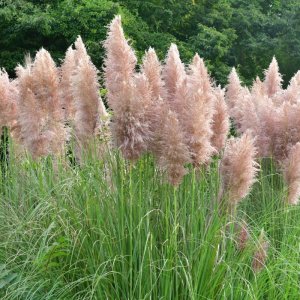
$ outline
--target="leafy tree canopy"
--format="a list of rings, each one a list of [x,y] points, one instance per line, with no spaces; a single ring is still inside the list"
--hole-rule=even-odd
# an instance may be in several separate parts
[[[231,67],[236,66],[245,82],[250,83],[257,74],[261,76],[271,60],[273,55],[276,55],[286,83],[300,67],[300,2],[296,0],[200,0],[146,0],[142,1],[134,0],[61,0],[0,0],[0,65],[6,68],[13,77],[16,64],[23,61],[24,54],[29,52],[33,55],[42,46],[48,49],[58,62],[63,57],[66,49],[76,39],[77,35],[81,35],[94,62],[98,68],[102,67],[104,51],[101,43],[105,38],[107,25],[115,14],[121,14],[126,33],[137,52],[139,59],[150,45],[155,48],[162,60],[171,42],[177,43],[180,50],[183,61],[188,63],[195,52],[199,53],[205,60],[211,72],[219,83],[225,84],[227,76]]]

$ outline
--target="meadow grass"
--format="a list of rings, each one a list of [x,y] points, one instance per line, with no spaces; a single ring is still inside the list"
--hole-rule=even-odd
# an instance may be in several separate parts
[[[18,159],[10,155],[8,164],[2,167],[0,191],[0,299],[68,300],[73,299],[299,299],[300,242],[300,212],[298,206],[287,206],[284,202],[286,191],[281,177],[270,160],[261,161],[262,169],[250,195],[240,203],[235,217],[220,212],[217,201],[219,187],[218,160],[214,159],[209,168],[197,172],[190,168],[181,185],[175,188],[166,183],[154,164],[153,157],[146,155],[135,163],[125,162],[117,151],[112,151],[102,160],[86,154],[80,166],[68,164],[65,159],[57,160],[50,157],[34,162],[30,157]],[[270,245],[265,268],[257,273],[252,271],[252,257],[263,229]],[[251,237],[245,251],[238,250],[236,225],[247,221]]]

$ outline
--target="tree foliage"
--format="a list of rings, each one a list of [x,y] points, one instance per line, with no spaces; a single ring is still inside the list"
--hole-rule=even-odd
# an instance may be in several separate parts
[[[298,0],[255,0],[251,1],[243,0],[147,0],[143,1],[133,0],[61,0],[1,0],[0,5],[0,66],[6,68],[10,75],[14,76],[14,69],[17,63],[22,62],[24,55],[29,52],[33,54],[42,46],[48,49],[56,60],[60,60],[68,46],[75,41],[76,37],[80,34],[87,46],[88,51],[97,68],[101,68],[103,63],[103,47],[102,42],[105,38],[107,25],[116,13],[122,15],[125,32],[136,50],[139,60],[150,45],[155,48],[160,59],[162,60],[171,42],[175,42],[178,46],[182,58],[185,63],[189,62],[194,52],[198,52],[206,61],[210,70],[218,82],[225,84],[227,76],[231,67],[236,66],[245,83],[251,83],[256,74],[262,75],[264,70],[270,62],[273,55],[277,56],[286,83],[300,66],[300,4]]]

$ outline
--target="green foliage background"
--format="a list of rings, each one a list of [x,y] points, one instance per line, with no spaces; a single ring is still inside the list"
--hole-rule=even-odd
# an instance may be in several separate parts
[[[16,64],[22,62],[25,53],[29,52],[33,54],[42,46],[48,49],[56,60],[62,59],[67,48],[75,39],[77,35],[81,35],[96,66],[101,69],[103,61],[103,48],[101,43],[105,38],[107,26],[115,14],[122,14],[125,30],[140,58],[148,47],[152,45],[157,51],[162,60],[171,42],[177,43],[179,47],[183,61],[187,63],[196,51],[204,58],[209,68],[218,83],[225,84],[227,76],[231,67],[236,66],[246,84],[250,84],[256,75],[262,76],[264,70],[270,62],[274,54],[277,58],[286,83],[300,67],[300,0],[294,0],[180,0],[73,0],[0,0],[0,66],[6,68],[13,77]]]

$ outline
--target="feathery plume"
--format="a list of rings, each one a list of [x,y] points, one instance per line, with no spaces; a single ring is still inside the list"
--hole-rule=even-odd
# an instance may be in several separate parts
[[[184,64],[181,61],[178,49],[176,45],[175,44],[171,44],[165,61],[165,65],[163,69],[163,77],[168,95],[167,99],[170,104],[172,109],[176,112],[176,107],[174,107],[174,98],[177,90],[180,85],[186,76]]]
[[[274,96],[276,93],[280,92],[282,88],[281,85],[282,81],[282,77],[280,73],[279,72],[279,68],[278,63],[275,57],[276,56],[274,56],[271,63],[268,68],[265,72],[265,76],[264,85],[265,93],[270,97]]]
[[[254,82],[253,83],[251,90],[251,95],[254,96],[259,97],[263,97],[264,95],[264,87],[263,83],[258,76],[257,76]]]
[[[84,44],[82,39],[80,35],[79,35],[76,40],[74,44],[75,46],[76,51],[75,54],[75,60],[77,65],[81,59],[86,59],[88,57],[89,59],[89,56],[86,49],[85,44]]]
[[[284,101],[289,101],[290,103],[297,104],[298,101],[300,101],[300,81],[298,84],[297,78],[293,77],[290,81],[290,83],[286,90],[284,92],[282,96],[284,99]]]
[[[59,75],[58,70],[49,52],[42,48],[41,50],[37,52],[35,59],[32,66],[33,87],[33,91],[36,96],[39,106],[42,111],[43,116],[41,120],[41,126],[40,130],[45,138],[45,141],[48,145],[50,153],[56,154],[62,152],[65,139],[65,132],[63,122],[63,113],[61,107],[61,100],[59,96]]]
[[[251,135],[247,132],[239,138],[232,138],[228,140],[222,160],[221,159],[220,172],[222,181],[222,185],[219,198],[226,197],[226,200],[230,208],[234,208],[240,200],[244,198],[249,192],[251,187],[255,181],[255,177],[258,169],[257,164],[254,159],[256,155],[256,149],[254,145],[254,140]]]
[[[283,174],[286,182],[288,186],[288,193],[287,202],[290,204],[294,205],[298,204],[300,195],[300,142],[299,142],[295,145],[294,145],[290,151],[288,158],[285,161],[283,165],[284,165]]]
[[[158,162],[159,166],[168,174],[168,180],[172,185],[177,186],[181,181],[183,177],[187,172],[184,165],[189,162],[189,152],[187,147],[184,142],[183,134],[181,130],[180,125],[175,112],[169,110],[165,112],[165,119],[162,130],[161,147],[160,146],[161,153],[159,157]]]
[[[267,253],[269,246],[269,244],[265,237],[265,234],[263,230],[262,231],[258,241],[258,245],[253,257],[252,264],[253,271],[256,273],[260,272],[265,266],[265,265],[267,258]]]
[[[228,77],[228,84],[226,87],[226,95],[225,93],[226,98],[226,102],[229,110],[233,109],[238,103],[237,103],[239,98],[242,93],[243,86],[242,88],[241,82],[235,68],[233,67]]]
[[[104,45],[106,50],[105,67],[105,80],[108,91],[108,102],[114,113],[111,126],[114,140],[116,145],[122,152],[125,158],[134,160],[138,159],[141,154],[147,150],[148,146],[151,142],[152,137],[151,128],[151,121],[149,118],[149,112],[151,105],[151,88],[147,78],[144,74],[135,74],[136,59],[133,49],[129,46],[124,34],[121,24],[121,19],[119,15],[111,22],[108,35]]]
[[[123,112],[114,115],[113,121],[111,125],[116,145],[121,151],[124,157],[128,159],[135,160],[139,158],[141,154],[147,150],[148,146],[151,142],[152,134],[148,116],[149,103],[151,100],[151,95],[149,85],[147,79],[142,75],[137,75],[134,81],[134,88],[128,85],[128,91],[124,90],[124,95],[122,105],[124,108]]]
[[[143,62],[141,70],[147,79],[149,83],[153,100],[155,101],[159,100],[159,98],[165,99],[166,97],[166,93],[164,83],[162,79],[162,68],[155,51],[154,49],[150,47],[148,51],[147,50],[143,59]]]
[[[137,59],[133,50],[129,45],[125,37],[121,23],[121,16],[116,16],[112,21],[109,27],[107,38],[104,44],[104,47],[106,51],[106,56],[104,64],[105,78],[105,84],[108,91],[107,96],[109,106],[114,110],[112,111],[119,113],[122,108],[123,110],[122,99],[122,94],[127,90],[133,88],[129,87],[133,84],[133,80]]]
[[[145,77],[149,84],[151,94],[151,98],[149,106],[149,109],[147,109],[146,118],[149,125],[150,131],[154,137],[150,141],[148,146],[148,150],[153,153],[156,157],[159,156],[160,150],[159,148],[161,135],[161,129],[163,125],[163,120],[164,116],[162,115],[165,110],[164,107],[168,104],[163,100],[167,100],[167,96],[163,80],[162,79],[162,67],[159,61],[154,49],[150,47],[148,51],[145,54],[141,68],[141,72]]]
[[[31,152],[34,157],[44,156],[50,154],[58,154],[62,153],[65,139],[65,132],[63,124],[63,118],[59,93],[59,77],[57,68],[49,53],[42,48],[36,55],[34,62],[32,63],[27,58],[27,64],[25,68],[21,66],[17,67],[18,84],[20,92],[20,99],[19,103],[20,109],[20,115],[21,137],[27,149]]]
[[[192,62],[189,66],[189,81],[190,87],[192,90],[194,92],[200,89],[204,95],[212,99],[211,95],[212,91],[212,88],[210,76],[209,77],[208,71],[202,58],[201,59],[197,52],[193,58]]]
[[[75,74],[72,77],[72,93],[75,100],[75,136],[80,146],[86,145],[89,139],[93,137],[100,121],[99,119],[107,114],[102,103],[102,101],[99,92],[100,87],[98,81],[98,71],[91,61],[88,55],[84,57],[80,58]]]
[[[241,85],[241,82],[239,78],[235,68],[232,68],[232,70],[228,78],[228,85],[226,86],[226,90],[225,97],[228,109],[229,116],[233,119],[235,125],[238,131],[241,131],[240,127],[241,127],[242,120],[244,113],[241,107],[249,96],[250,94],[249,90]]]
[[[211,141],[212,146],[215,148],[218,153],[220,153],[223,148],[224,148],[229,130],[230,125],[229,120],[229,116],[227,111],[227,107],[225,101],[225,97],[224,90],[219,86],[215,89],[214,93],[216,98],[214,107],[213,122],[212,128],[213,134]]]
[[[16,85],[16,81],[10,81],[9,77],[5,70],[0,70],[0,132],[2,129],[2,127],[6,126],[10,128],[11,130],[15,128],[17,121],[17,112],[18,108],[17,104],[18,98],[18,90]]]
[[[72,81],[72,77],[75,71],[78,63],[76,59],[76,50],[70,46],[66,53],[65,58],[60,70],[61,75],[60,88],[61,95],[62,101],[62,106],[64,110],[65,116],[65,120],[68,122],[74,122],[75,114],[75,101],[73,96]]]
[[[300,87],[300,69],[293,77],[297,82]]]
[[[190,65],[190,71],[187,78],[187,82],[183,81],[178,90],[177,95],[175,95],[175,102],[179,103],[182,97],[183,102],[181,106],[177,105],[181,109],[178,113],[178,117],[181,122],[186,138],[186,143],[189,149],[194,166],[198,167],[207,163],[215,150],[210,143],[213,135],[212,126],[212,121],[214,110],[214,97],[208,74],[203,62],[197,54]]]

